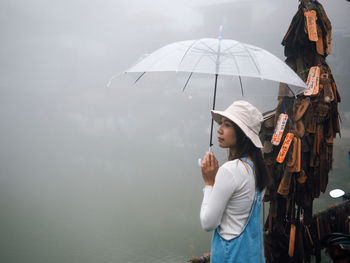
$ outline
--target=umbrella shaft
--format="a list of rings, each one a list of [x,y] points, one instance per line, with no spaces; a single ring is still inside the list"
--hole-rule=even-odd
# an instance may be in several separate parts
[[[217,86],[218,74],[216,74],[215,77],[215,83],[214,92],[213,105],[212,110],[215,110],[216,94]],[[213,145],[212,142],[213,129],[213,125],[214,121],[212,117],[211,123],[211,127],[210,142],[209,147],[211,147]]]

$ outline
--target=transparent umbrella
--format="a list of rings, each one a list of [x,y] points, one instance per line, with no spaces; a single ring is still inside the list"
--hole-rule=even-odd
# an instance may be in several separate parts
[[[165,46],[142,58],[133,66],[124,72],[127,73],[141,73],[135,82],[139,81],[146,72],[163,72],[170,71],[190,73],[184,86],[183,91],[185,89],[193,73],[203,73],[215,76],[213,104],[213,111],[215,108],[217,82],[219,75],[225,75],[238,76],[240,80],[242,97],[244,93],[241,80],[241,77],[250,77],[270,80],[285,83],[295,96],[307,90],[307,86],[303,80],[284,62],[269,52],[261,48],[234,40],[226,39],[222,39],[221,34],[222,29],[220,29],[220,35],[218,39],[212,38],[207,38],[176,42]],[[210,148],[212,146],[213,118],[211,121]]]

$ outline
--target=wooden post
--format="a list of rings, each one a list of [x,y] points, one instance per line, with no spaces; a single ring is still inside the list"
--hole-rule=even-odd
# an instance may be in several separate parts
[[[311,0],[299,0],[307,9],[311,9],[312,5]]]

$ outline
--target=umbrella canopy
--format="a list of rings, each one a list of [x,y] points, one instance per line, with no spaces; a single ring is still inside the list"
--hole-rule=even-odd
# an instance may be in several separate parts
[[[163,47],[148,55],[139,60],[134,66],[125,71],[125,73],[142,73],[135,82],[136,82],[147,72],[163,72],[167,71],[184,72],[191,72],[184,87],[184,90],[193,73],[198,73],[211,74],[215,75],[215,84],[212,109],[215,109],[216,92],[218,76],[225,75],[238,76],[240,80],[242,95],[243,91],[241,80],[241,76],[248,77],[252,77],[271,80],[287,84],[292,92],[296,95],[307,90],[307,86],[301,78],[285,63],[269,52],[261,48],[251,45],[242,43],[235,40],[225,39],[221,38],[222,26],[220,29],[220,35],[218,39],[212,38],[207,38],[176,42]],[[211,130],[209,147],[209,152],[212,146],[213,122],[212,118],[211,125]]]
[[[261,48],[251,45],[242,43],[235,40],[225,39],[206,38],[202,39],[176,42],[165,46],[157,50],[144,58],[132,67],[125,71],[127,73],[138,72],[142,74],[148,72],[170,71],[198,73],[252,77],[271,80],[288,84],[292,92],[296,95],[305,91],[307,87],[304,81],[284,62],[269,52]]]

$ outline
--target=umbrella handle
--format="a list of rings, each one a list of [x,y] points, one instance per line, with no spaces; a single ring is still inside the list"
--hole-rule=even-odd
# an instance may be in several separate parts
[[[198,166],[201,167],[202,159],[200,158],[198,158]],[[209,151],[210,154],[212,151],[212,146],[210,146],[208,151]]]

